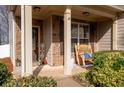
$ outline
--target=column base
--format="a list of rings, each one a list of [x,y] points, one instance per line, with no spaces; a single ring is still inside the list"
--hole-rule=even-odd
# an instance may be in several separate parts
[[[69,69],[65,68],[64,69],[64,75],[72,75],[72,69],[68,68]]]

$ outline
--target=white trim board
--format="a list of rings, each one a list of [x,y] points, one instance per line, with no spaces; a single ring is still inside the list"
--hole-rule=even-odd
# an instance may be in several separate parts
[[[0,45],[0,58],[10,57],[10,44],[5,44],[7,45]]]

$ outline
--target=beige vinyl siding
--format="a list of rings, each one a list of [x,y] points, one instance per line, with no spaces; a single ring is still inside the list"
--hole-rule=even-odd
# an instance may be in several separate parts
[[[120,50],[124,50],[124,14],[121,14],[118,19],[117,24],[117,30],[118,28],[117,33],[117,49]]]
[[[110,21],[106,21],[102,22],[99,22],[98,25],[97,37],[98,45],[98,51],[102,51],[111,50],[112,43],[111,42],[111,34],[112,26],[112,22]]]
[[[53,17],[50,17],[46,19],[43,21],[43,39],[45,46],[46,50],[45,53],[46,51],[47,60],[49,65],[53,65],[52,60],[52,19],[51,18]]]

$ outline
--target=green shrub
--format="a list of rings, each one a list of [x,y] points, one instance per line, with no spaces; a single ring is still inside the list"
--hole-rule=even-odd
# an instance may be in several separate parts
[[[94,86],[90,84],[89,79],[89,73],[87,72],[82,72],[78,74],[73,76],[74,81],[75,80],[84,87],[88,87],[91,86],[89,87]]]
[[[0,63],[0,86],[5,82],[8,76],[7,66],[4,64]]]
[[[105,87],[103,86],[109,87],[124,86],[124,60],[123,53],[119,52],[97,52],[99,53],[95,53],[93,56],[93,67],[91,71],[89,73],[89,78],[90,82],[96,86],[101,86]]]
[[[2,87],[18,87],[18,85],[16,84],[18,84],[17,81],[18,80],[12,79],[7,79],[7,81],[2,84]]]
[[[86,72],[81,72],[79,75],[79,79],[82,80],[87,80],[88,78],[87,79],[88,73]]]
[[[111,54],[115,53],[113,54],[118,54],[124,57],[124,51],[121,51],[115,50],[113,51],[103,51],[97,52],[93,54],[93,58],[95,61],[96,57],[97,59],[99,55],[100,56],[102,54],[111,53]]]
[[[11,79],[7,81],[9,82],[4,83],[3,86],[4,87],[53,87],[57,86],[57,82],[53,79],[50,77],[43,77],[37,76],[39,77],[35,76],[28,76],[30,77],[25,77],[15,80]]]

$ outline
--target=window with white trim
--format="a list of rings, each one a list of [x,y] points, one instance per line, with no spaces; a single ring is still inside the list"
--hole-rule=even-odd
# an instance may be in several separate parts
[[[89,43],[90,35],[90,25],[88,24],[82,23],[72,22],[71,27],[71,50],[73,54],[74,50],[74,45],[78,43],[80,44]]]

